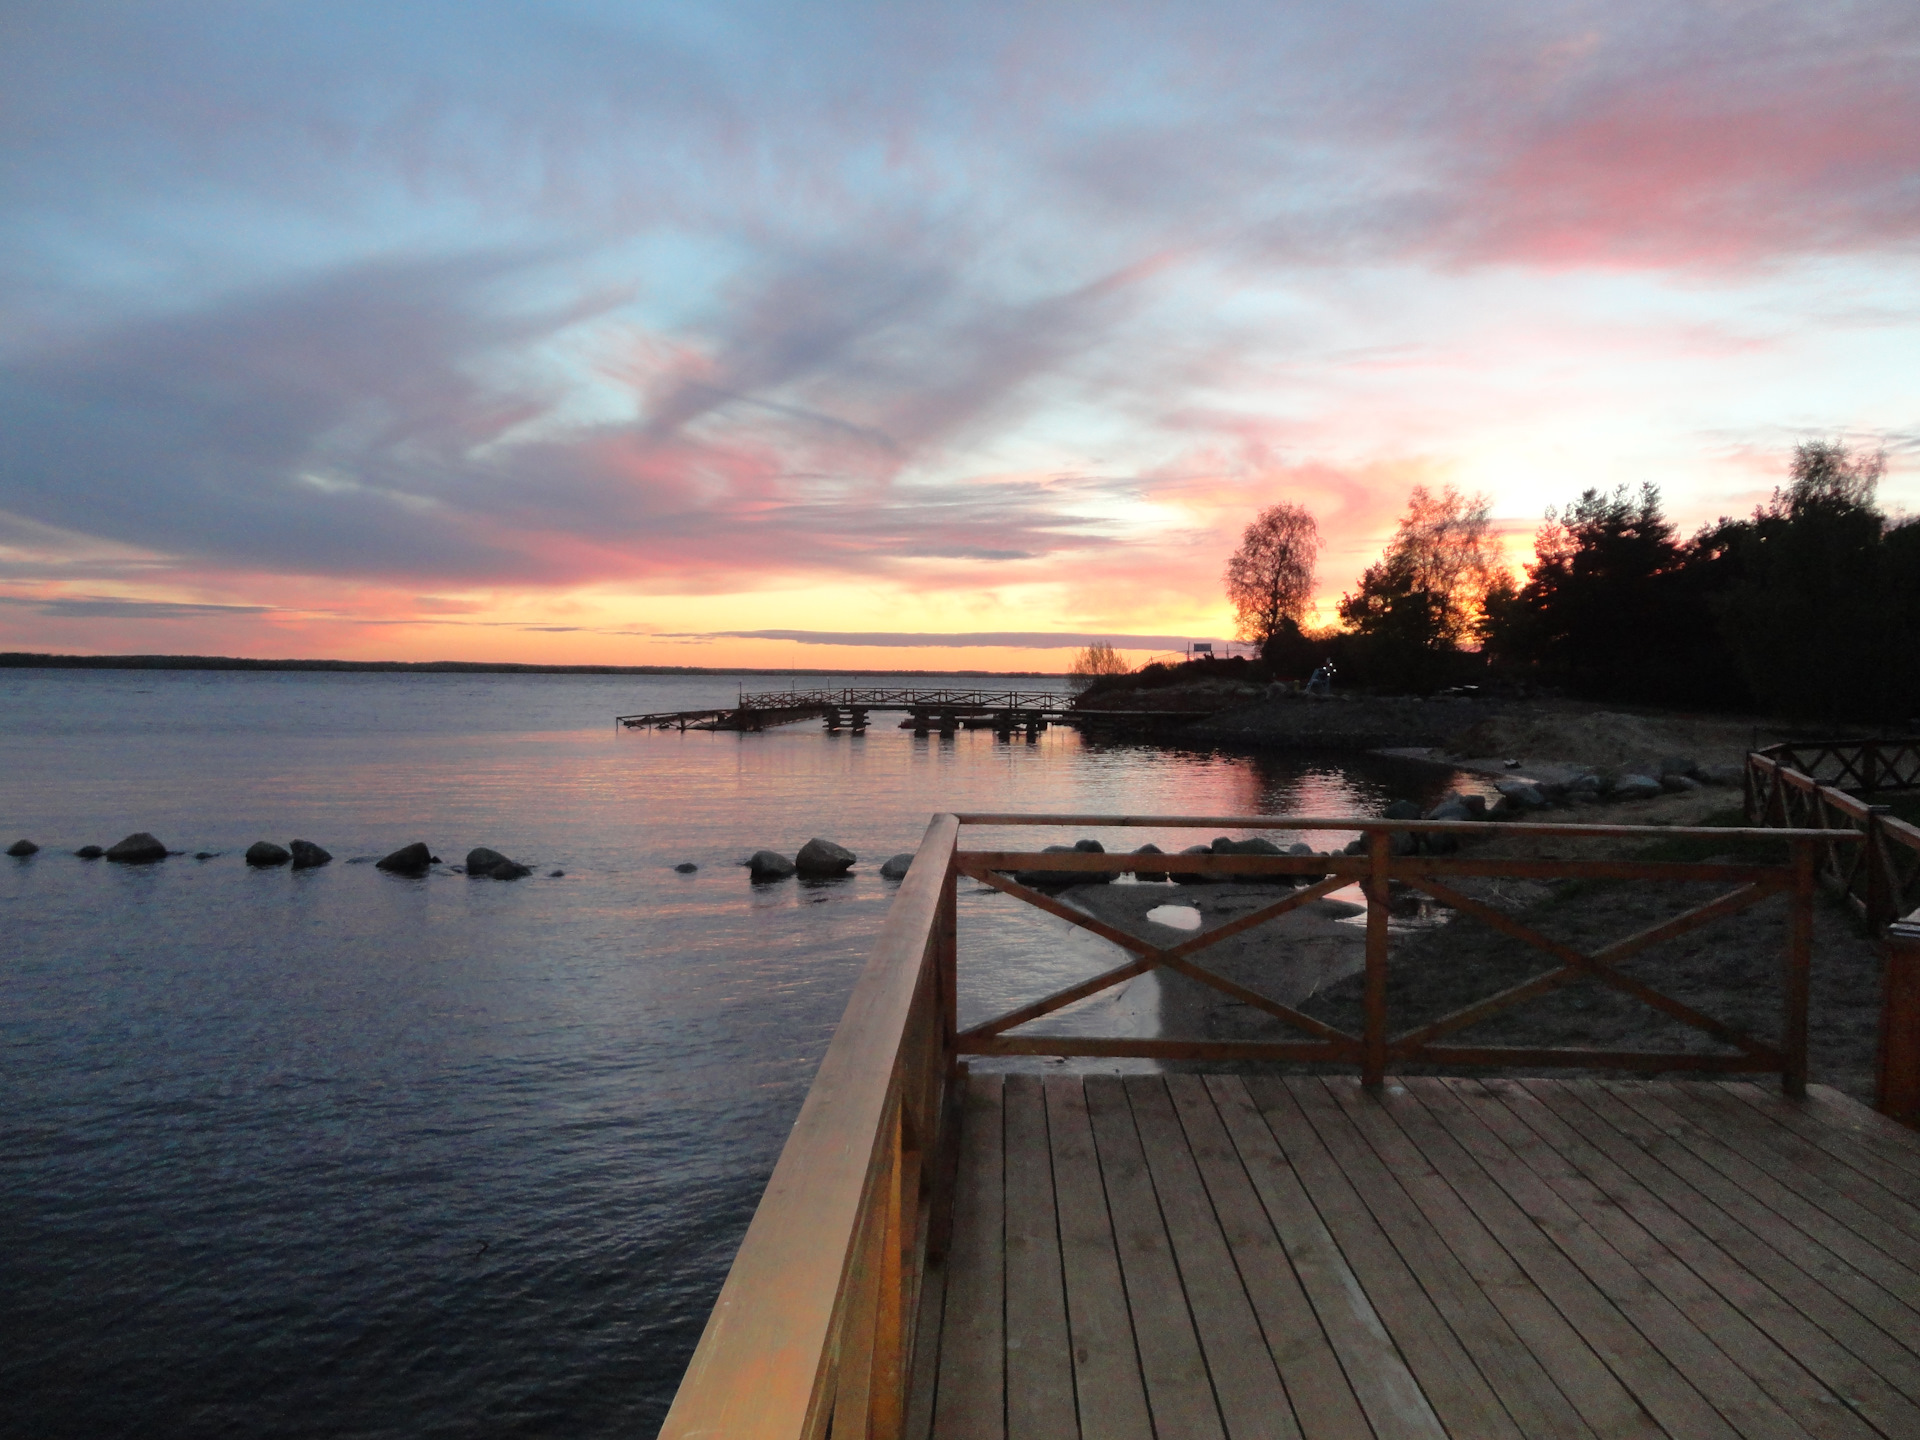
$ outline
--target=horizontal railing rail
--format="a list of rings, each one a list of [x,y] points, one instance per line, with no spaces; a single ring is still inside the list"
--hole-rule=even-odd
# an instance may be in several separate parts
[[[853,688],[821,688],[775,692],[741,693],[737,699],[740,709],[780,709],[813,706],[898,709],[927,708],[1007,709],[1060,711],[1072,697],[1055,691],[1032,691],[903,687],[861,687]]]
[[[1863,844],[1829,848],[1822,856],[1817,876],[1824,885],[1844,898],[1871,931],[1878,932],[1920,905],[1920,828],[1896,817],[1886,808],[1858,798],[1833,785],[1822,784],[1781,756],[1758,750],[1748,755],[1745,776],[1746,816],[1754,824],[1857,834]]]

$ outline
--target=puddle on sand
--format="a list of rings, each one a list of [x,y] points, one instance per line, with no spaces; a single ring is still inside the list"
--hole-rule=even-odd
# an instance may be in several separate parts
[[[1159,906],[1147,912],[1145,919],[1156,924],[1182,930],[1198,930],[1202,923],[1202,916],[1199,910],[1191,906],[1169,904]]]

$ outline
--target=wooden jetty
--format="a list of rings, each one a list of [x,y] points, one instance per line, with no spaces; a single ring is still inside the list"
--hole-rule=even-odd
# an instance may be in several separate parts
[[[1710,829],[1501,824],[1511,837],[1784,842],[1785,863],[1394,854],[1394,833],[1490,832],[1485,824],[1335,818],[941,815],[933,818],[753,1218],[661,1434],[668,1437],[1165,1440],[1169,1437],[1455,1437],[1896,1437],[1920,1435],[1920,1134],[1920,1096],[1887,1083],[1920,1070],[1920,922],[1886,931],[1890,972],[1879,1113],[1808,1079],[1805,1042],[1813,908],[1821,857],[1863,845],[1851,828]],[[1060,836],[1111,826],[1363,832],[1361,855],[1155,854],[1154,870],[1299,882],[1253,914],[1161,947],[1011,880],[1022,869],[1117,871],[1129,856],[963,847],[969,828],[1042,827]],[[1355,1034],[1335,1029],[1207,970],[1205,948],[1340,885],[1356,883],[1366,897],[1364,1022]],[[983,1023],[959,1024],[957,883],[965,875],[1105,937],[1130,953],[1127,963]],[[1550,962],[1540,976],[1427,1025],[1395,1031],[1387,1010],[1389,887],[1411,887],[1540,949]],[[1784,896],[1777,1034],[1747,1035],[1619,968],[1623,959],[1773,896]],[[1178,971],[1287,1022],[1299,1038],[1264,1042],[1065,1038],[1034,1027],[1063,1006],[1158,966]],[[1455,888],[1463,877],[1566,877],[1732,886],[1722,897],[1589,953],[1575,950]],[[1655,1052],[1453,1044],[1451,1034],[1500,1009],[1574,980],[1624,991],[1700,1032],[1696,1048]],[[1234,1060],[1236,1071],[1114,1077],[991,1073],[986,1056],[1148,1056],[1195,1066]],[[1579,1077],[1484,1080],[1397,1073],[1436,1066],[1580,1071]],[[1316,1060],[1337,1073],[1262,1073],[1258,1062]],[[1663,1071],[1699,1075],[1680,1083],[1633,1078]]]
[[[1030,741],[1051,725],[1064,722],[1090,726],[1180,724],[1203,718],[1198,711],[1082,711],[1072,708],[1069,697],[1050,691],[877,687],[849,687],[740,694],[732,707],[615,716],[617,729],[697,729],[755,731],[816,718],[822,719],[827,733],[866,731],[872,711],[906,712],[914,734],[951,736],[961,729],[991,729],[1003,740],[1023,731]]]

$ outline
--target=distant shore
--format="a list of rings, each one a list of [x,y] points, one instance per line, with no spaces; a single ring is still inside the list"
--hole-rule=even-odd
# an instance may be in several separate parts
[[[184,655],[68,655],[28,652],[0,652],[0,669],[78,669],[414,673],[604,675],[732,675],[830,677],[933,676],[1058,679],[1059,672],[1019,671],[814,668],[759,668],[749,667],[573,665],[456,661],[411,662],[320,659],[277,659]]]

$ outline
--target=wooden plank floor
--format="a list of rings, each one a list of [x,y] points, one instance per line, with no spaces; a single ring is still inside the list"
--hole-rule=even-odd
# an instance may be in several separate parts
[[[1348,1079],[1176,1075],[1123,1078],[972,1075],[967,1082],[951,1247],[925,1285],[909,1417],[913,1440],[1324,1437],[1597,1437],[1909,1440],[1920,1436],[1920,1138],[1829,1089],[1796,1104],[1759,1085],[1617,1081],[1405,1079],[1372,1096]]]

